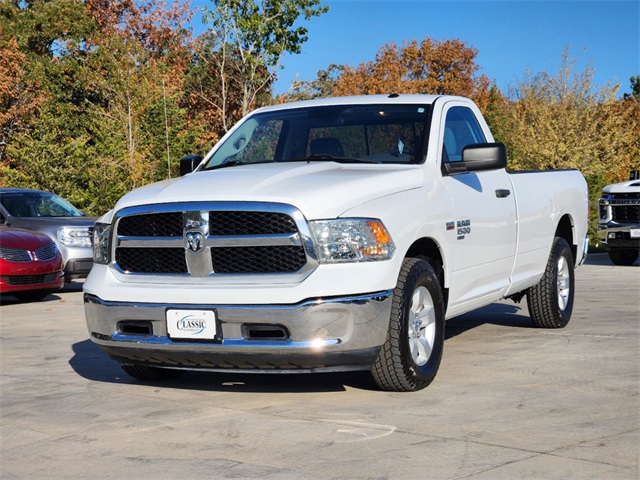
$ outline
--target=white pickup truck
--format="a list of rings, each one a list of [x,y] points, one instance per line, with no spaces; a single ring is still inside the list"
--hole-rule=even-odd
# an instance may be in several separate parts
[[[308,372],[369,370],[382,390],[413,391],[426,387],[436,376],[443,352],[445,320],[511,296],[517,302],[526,294],[533,326],[559,329],[569,322],[574,302],[574,268],[586,257],[588,202],[586,182],[577,170],[507,174],[505,146],[496,142],[474,102],[457,96],[394,95],[349,97],[291,103],[259,109],[239,122],[205,157],[186,157],[182,162],[183,177],[146,186],[130,193],[96,223],[94,233],[94,266],[83,288],[89,336],[133,377],[148,380],[170,379],[188,370],[255,372]]]
[[[637,169],[631,172],[629,181],[605,186],[599,201],[599,213],[598,238],[607,251],[611,261],[616,265],[630,266],[635,264],[640,253],[640,173]]]

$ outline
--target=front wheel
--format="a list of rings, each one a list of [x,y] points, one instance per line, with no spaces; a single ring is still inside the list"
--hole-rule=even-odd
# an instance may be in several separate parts
[[[615,265],[622,266],[630,266],[634,265],[639,255],[639,251],[631,249],[611,249],[608,253],[610,259]]]
[[[564,328],[568,323],[572,313],[574,298],[574,267],[573,256],[566,240],[560,237],[555,237],[552,246],[549,258],[543,276],[538,284],[528,290],[527,295],[527,302],[530,316],[535,326],[541,328]]]
[[[435,377],[441,361],[444,343],[444,305],[441,287],[436,274],[432,267],[425,260],[412,258],[404,259],[393,297],[389,326],[386,340],[371,370],[374,379],[381,389],[391,391],[416,391],[427,387]]]

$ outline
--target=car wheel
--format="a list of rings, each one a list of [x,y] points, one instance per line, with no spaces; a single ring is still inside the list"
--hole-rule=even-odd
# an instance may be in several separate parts
[[[613,249],[608,251],[609,258],[615,265],[622,266],[630,266],[634,265],[639,255],[639,251],[631,249]]]
[[[164,380],[168,380],[180,377],[186,372],[184,370],[170,369],[140,365],[136,364],[121,363],[120,366],[127,374],[134,378],[147,381]]]
[[[568,243],[563,238],[555,237],[552,246],[550,255],[542,278],[536,286],[530,288],[527,293],[527,302],[530,316],[535,326],[541,328],[562,328],[567,325],[571,317],[574,300],[574,266],[573,257]]]
[[[30,302],[39,301],[43,299],[52,292],[48,290],[32,290],[30,291],[13,292],[12,295],[18,300],[22,302]]]
[[[422,259],[410,258],[404,260],[393,296],[387,337],[371,370],[374,380],[381,389],[391,391],[416,391],[427,387],[435,377],[441,361],[444,343],[444,305],[442,291],[435,272],[428,262]]]

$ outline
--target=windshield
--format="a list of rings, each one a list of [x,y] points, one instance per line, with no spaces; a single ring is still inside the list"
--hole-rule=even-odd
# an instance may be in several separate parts
[[[45,192],[29,191],[31,192],[19,192],[3,193],[0,200],[2,204],[9,212],[13,217],[80,217],[84,215],[72,205],[57,195]]]
[[[404,164],[421,162],[424,155],[423,149],[429,105],[397,105],[381,104],[377,105],[348,105],[308,107],[257,114],[247,118],[217,150],[203,168],[208,169],[247,164],[295,161],[327,161]]]

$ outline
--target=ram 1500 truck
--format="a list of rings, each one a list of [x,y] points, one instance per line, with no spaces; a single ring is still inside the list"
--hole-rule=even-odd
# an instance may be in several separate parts
[[[633,171],[630,181],[609,185],[604,188],[599,203],[599,212],[598,239],[604,246],[611,260],[615,265],[630,266],[637,261],[640,250],[640,178],[639,171]]]
[[[369,370],[382,390],[413,391],[426,387],[436,375],[444,348],[445,320],[511,296],[516,302],[526,295],[533,326],[559,329],[569,322],[574,302],[574,267],[585,259],[588,206],[587,183],[577,170],[507,174],[505,146],[496,142],[475,103],[462,97],[394,94],[304,101],[259,109],[236,124],[205,157],[184,157],[181,167],[185,176],[142,187],[124,196],[110,212],[98,220],[94,230],[94,267],[83,288],[89,336],[133,377],[148,380],[170,379],[188,370],[255,372],[308,372]]]

